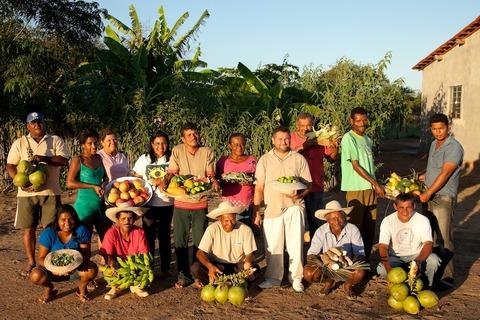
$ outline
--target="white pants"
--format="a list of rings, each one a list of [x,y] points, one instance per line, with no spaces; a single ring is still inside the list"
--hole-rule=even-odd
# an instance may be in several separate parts
[[[267,268],[266,267],[265,278],[272,281],[275,285],[280,285],[284,272],[284,251],[286,243],[286,249],[289,255],[289,280],[303,279],[303,258],[304,222],[304,209],[298,206],[291,206],[281,216],[274,218],[266,218],[263,223],[265,240]]]

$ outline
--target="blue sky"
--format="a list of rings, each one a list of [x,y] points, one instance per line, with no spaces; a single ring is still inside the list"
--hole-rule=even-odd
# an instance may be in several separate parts
[[[410,68],[480,15],[480,1],[415,0],[389,1],[385,0],[345,1],[278,1],[268,0],[262,1],[188,0],[152,1],[146,0],[105,0],[98,1],[101,7],[107,9],[109,13],[129,25],[128,6],[133,3],[146,31],[152,26],[158,15],[156,10],[163,4],[170,27],[180,15],[188,10],[190,17],[184,25],[190,28],[206,8],[211,15],[198,36],[198,42],[202,51],[202,59],[209,64],[209,68],[234,67],[240,61],[253,70],[263,64],[274,63],[281,64],[287,53],[289,62],[300,67],[311,64],[327,69],[343,56],[363,64],[375,64],[389,51],[393,52],[392,62],[387,71],[390,79],[404,78],[406,85],[414,89],[421,89],[421,73]]]

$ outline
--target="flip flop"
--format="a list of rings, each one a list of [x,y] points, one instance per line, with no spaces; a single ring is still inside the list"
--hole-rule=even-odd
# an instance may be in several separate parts
[[[20,272],[20,274],[22,277],[27,278],[29,277],[30,273],[36,266],[35,264],[31,265],[28,265],[27,268]]]
[[[197,279],[195,279],[193,283],[194,286],[199,289],[203,288],[204,286],[201,280]]]
[[[42,296],[38,298],[38,302],[44,304],[49,302],[54,299],[58,292],[58,290],[54,289],[52,289],[49,293],[48,295],[42,294]]]
[[[85,303],[86,302],[90,301],[90,298],[86,295],[82,294],[81,295],[79,291],[76,291],[76,294],[77,296],[80,300],[81,301]]]

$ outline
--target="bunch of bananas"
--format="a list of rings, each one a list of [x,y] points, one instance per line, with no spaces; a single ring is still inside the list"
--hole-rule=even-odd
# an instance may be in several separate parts
[[[154,274],[151,265],[153,258],[150,253],[142,253],[144,254],[130,255],[123,261],[119,256],[117,259],[120,268],[115,269],[105,265],[101,266],[100,269],[103,273],[105,279],[110,287],[117,287],[121,289],[125,289],[131,286],[137,286],[142,289],[151,284],[154,279]]]
[[[418,180],[418,175],[414,170],[410,178],[404,176],[403,178],[393,171],[390,176],[387,180],[388,181],[385,187],[386,194],[390,196],[395,197],[402,193],[412,193],[418,195],[424,190],[424,186],[422,182]]]
[[[219,285],[223,284],[236,285],[245,285],[247,284],[246,279],[256,271],[256,269],[254,268],[248,268],[250,269],[245,269],[238,272],[234,274],[222,274],[218,275],[215,279],[214,284]]]

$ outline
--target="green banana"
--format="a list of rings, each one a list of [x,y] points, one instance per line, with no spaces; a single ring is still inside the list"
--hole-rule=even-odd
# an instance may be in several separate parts
[[[124,268],[128,267],[128,264],[123,261],[120,257],[117,257],[117,260],[120,266]]]

